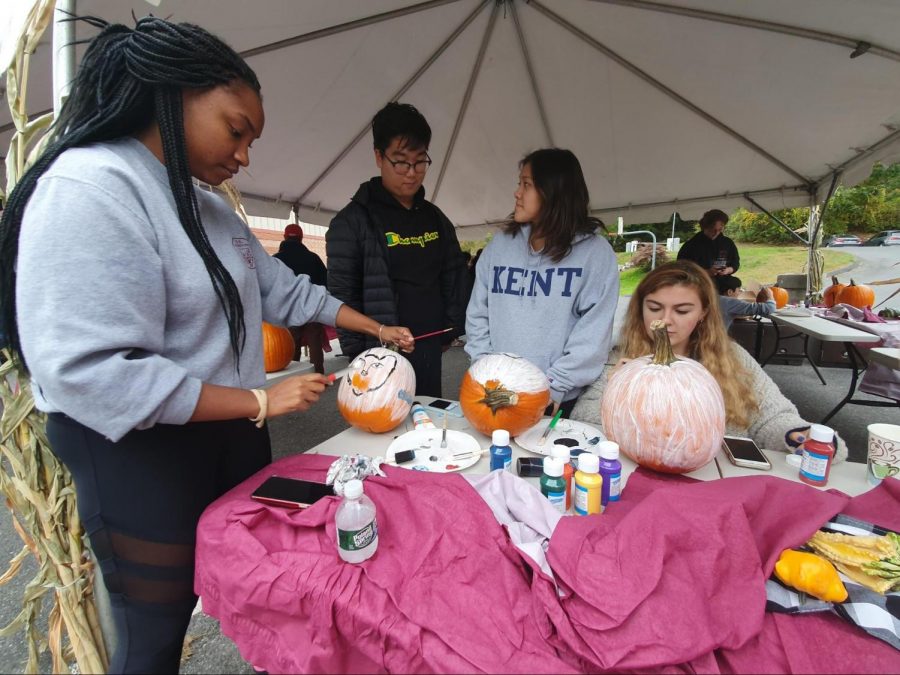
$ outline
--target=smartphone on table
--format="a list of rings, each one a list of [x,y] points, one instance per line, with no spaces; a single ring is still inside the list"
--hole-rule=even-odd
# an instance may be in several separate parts
[[[769,460],[752,439],[748,438],[724,436],[722,447],[726,455],[733,464],[740,467],[763,470],[771,470],[772,466]]]
[[[289,508],[307,508],[317,501],[325,497],[334,495],[333,488],[327,484],[291,478],[276,476],[272,476],[267,479],[252,493],[251,498],[264,503]]]
[[[432,402],[423,404],[426,409],[439,412],[439,413],[457,417],[462,417],[463,415],[459,402],[442,399],[434,399]]]

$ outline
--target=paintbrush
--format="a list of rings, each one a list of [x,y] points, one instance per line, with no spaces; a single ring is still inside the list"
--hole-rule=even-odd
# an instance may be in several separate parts
[[[560,408],[556,413],[548,425],[547,429],[543,433],[538,441],[537,446],[543,446],[549,436],[550,432],[553,430],[562,414],[562,409]]]
[[[477,456],[480,456],[486,453],[490,449],[481,449],[483,450],[465,452],[449,456],[450,460],[458,461],[470,459]]]
[[[351,367],[348,367],[335,372],[330,374],[326,376],[329,385],[332,385],[355,369]]]
[[[447,415],[445,411],[443,418],[442,433],[442,439],[440,445],[442,449],[447,447]]]
[[[417,336],[414,336],[413,339],[414,341],[438,335],[449,332],[455,329],[452,328],[447,328],[440,330],[431,332]]]

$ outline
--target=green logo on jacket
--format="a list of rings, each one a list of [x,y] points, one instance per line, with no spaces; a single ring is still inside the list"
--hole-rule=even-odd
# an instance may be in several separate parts
[[[407,246],[416,245],[424,248],[426,244],[432,241],[438,240],[439,236],[438,231],[427,232],[420,236],[406,237],[402,237],[394,232],[386,232],[387,247],[402,246]]]

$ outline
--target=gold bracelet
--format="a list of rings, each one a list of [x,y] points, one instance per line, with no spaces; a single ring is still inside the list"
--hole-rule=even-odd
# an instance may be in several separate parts
[[[264,426],[267,415],[267,410],[268,404],[266,391],[261,389],[250,389],[251,393],[253,393],[259,405],[259,412],[257,416],[249,418],[251,422],[254,422],[257,428],[261,428]]]

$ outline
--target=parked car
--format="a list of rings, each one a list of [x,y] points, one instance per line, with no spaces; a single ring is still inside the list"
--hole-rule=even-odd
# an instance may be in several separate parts
[[[879,232],[864,242],[863,245],[868,246],[900,245],[900,229],[892,229]]]
[[[862,241],[857,235],[844,234],[832,235],[827,238],[824,244],[829,247],[848,246],[857,246],[862,244]]]

